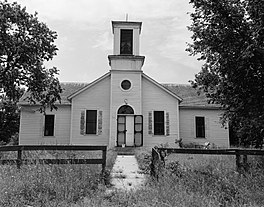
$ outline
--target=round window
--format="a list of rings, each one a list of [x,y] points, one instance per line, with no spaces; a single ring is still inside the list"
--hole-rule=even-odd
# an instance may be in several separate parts
[[[131,85],[131,82],[129,80],[125,80],[123,81],[122,81],[121,85],[122,89],[126,90],[130,89]]]

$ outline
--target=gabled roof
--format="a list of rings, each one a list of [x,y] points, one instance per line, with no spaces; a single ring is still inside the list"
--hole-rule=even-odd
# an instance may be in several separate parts
[[[88,83],[84,83],[70,82],[61,82],[60,84],[62,88],[63,92],[61,94],[61,104],[67,105],[71,104],[69,100],[68,101],[68,96],[69,96],[77,91],[78,91],[88,85],[89,85]],[[21,97],[19,101],[19,105],[29,105],[29,101],[28,103],[27,98],[29,96],[29,92],[25,92],[27,93],[24,93],[22,97]]]
[[[213,109],[220,108],[220,105],[216,104],[208,104],[208,100],[205,95],[206,94],[201,93],[200,95],[197,94],[197,90],[193,88],[192,87],[191,85],[183,84],[161,84],[157,82],[145,74],[143,72],[142,76],[154,84],[174,97],[181,101],[180,106],[180,107],[185,108],[203,108],[207,109],[211,108]],[[62,82],[61,85],[63,91],[61,95],[61,104],[67,105],[71,105],[70,99],[71,99],[79,94],[84,91],[88,89],[97,83],[109,76],[110,76],[110,73],[106,73],[106,74],[102,76],[96,80],[91,83],[84,83],[66,82]],[[22,97],[19,102],[20,105],[29,105],[29,104],[26,99],[29,93],[25,93]]]
[[[167,90],[169,89],[165,87],[161,84],[157,82],[153,79],[146,75],[147,74],[142,73],[142,76],[154,84],[158,87],[165,91],[180,101],[184,100],[183,99],[175,93],[170,90]]]
[[[208,108],[220,108],[220,105],[218,104],[209,104],[208,102],[208,98],[206,98],[205,94],[201,92],[199,96],[197,92],[197,90],[190,85],[186,84],[162,84],[163,86],[172,92],[179,95],[183,100],[180,105],[182,107],[188,107],[199,108],[203,107]]]
[[[68,99],[71,99],[77,95],[91,87],[107,77],[110,76],[110,72],[107,73],[94,81],[92,83],[88,84],[85,86],[76,91],[68,96]]]

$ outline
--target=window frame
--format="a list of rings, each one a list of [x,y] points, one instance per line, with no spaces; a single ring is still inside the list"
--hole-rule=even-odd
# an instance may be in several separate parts
[[[166,112],[161,110],[154,110],[153,113],[153,135],[158,136],[165,136],[165,132],[166,126],[165,127],[166,121],[166,120],[165,116]],[[163,114],[163,121],[158,122],[160,123],[155,123],[155,113],[156,113],[158,112],[162,112]],[[160,126],[163,126],[163,133],[156,133],[158,132],[154,129],[158,126],[155,124],[160,124]]]
[[[206,117],[204,116],[195,116],[195,137],[198,138],[206,138]],[[199,126],[198,127],[199,122],[198,124],[198,119],[202,119],[201,118],[203,119],[203,123]],[[200,133],[199,130],[202,130]]]
[[[126,79],[125,79],[121,81],[120,86],[123,91],[127,91],[131,90],[132,86],[132,82],[130,80]],[[129,87],[130,88],[125,89],[123,86],[124,82],[128,82],[130,84]]]
[[[86,109],[85,112],[85,135],[97,135],[98,133],[98,110],[94,109]],[[96,113],[95,118],[95,122],[88,122],[88,112],[91,111],[95,111]],[[95,123],[95,131],[92,131],[95,133],[90,132],[86,129],[88,129],[88,123]]]
[[[133,29],[120,29],[120,55],[133,55],[133,38],[134,34]],[[124,40],[124,36],[123,38],[124,33],[122,32],[130,31],[132,36],[131,39],[131,51],[128,52],[130,53],[123,53],[121,49],[122,49],[122,42],[126,42],[121,40]]]
[[[44,114],[43,129],[43,137],[55,137],[55,126],[56,122],[55,124],[56,119],[55,114]],[[46,136],[46,129],[47,125],[46,118],[48,116],[53,116],[53,126],[52,124],[53,128],[52,133],[53,131],[52,135],[47,134]]]

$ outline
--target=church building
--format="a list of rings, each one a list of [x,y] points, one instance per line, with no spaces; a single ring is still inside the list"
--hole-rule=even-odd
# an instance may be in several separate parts
[[[205,95],[198,96],[195,90],[190,85],[168,84],[161,84],[143,73],[143,68],[145,57],[140,55],[140,38],[142,22],[112,21],[112,28],[114,40],[113,54],[108,56],[110,71],[89,84],[79,83],[62,83],[63,93],[61,94],[62,102],[58,105],[58,110],[47,110],[45,114],[38,112],[39,106],[29,104],[26,100],[27,93],[21,99],[19,103],[21,110],[19,141],[19,145],[42,145],[46,144],[59,145],[106,145],[110,147],[120,146],[127,147],[133,146],[137,147],[144,146],[151,147],[162,144],[167,144],[173,147],[180,138],[184,144],[202,144],[209,142],[221,147],[229,147],[229,129],[222,126],[219,119],[223,111],[219,105],[208,104]]]

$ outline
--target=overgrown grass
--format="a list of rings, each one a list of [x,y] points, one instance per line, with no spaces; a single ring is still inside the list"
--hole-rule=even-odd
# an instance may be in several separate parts
[[[38,164],[34,165],[23,165],[19,171],[15,166],[0,166],[0,206],[48,206],[70,206],[82,198],[93,195],[95,191],[98,191],[104,184],[101,173],[101,165],[47,165]],[[95,153],[87,152],[89,153],[63,152],[28,152],[23,155],[28,158],[34,158],[38,157],[43,158],[83,158],[81,157],[90,158],[101,157],[101,153]],[[105,177],[108,182],[109,180],[108,176],[116,155],[112,150],[108,151],[106,172]]]
[[[105,185],[100,180],[100,166],[72,165],[35,165],[23,166],[19,172],[15,166],[2,166],[0,169],[0,206],[68,206],[74,207],[99,206],[106,207],[151,206],[155,207],[182,206],[186,207],[217,206],[255,206],[264,206],[264,186],[263,159],[252,157],[248,159],[252,162],[248,173],[240,174],[235,171],[235,160],[233,156],[186,155],[170,155],[166,162],[166,168],[162,171],[158,181],[148,177],[151,158],[150,149],[140,148],[135,151],[140,168],[147,176],[147,181],[145,186],[141,189],[129,192],[114,190],[109,191]],[[108,153],[108,173],[107,178],[110,179],[109,172],[114,163],[116,155],[115,151],[110,150]],[[50,155],[55,157],[57,153]]]
[[[264,178],[263,167],[261,159],[251,158],[251,169],[248,173],[240,174],[235,171],[235,161],[233,156],[183,155],[168,156],[166,167],[162,172],[158,181],[148,178],[145,188],[132,192],[125,192],[115,191],[107,194],[101,191],[97,191],[96,198],[91,197],[87,197],[81,202],[75,205],[79,206],[149,206],[159,207],[176,206],[192,207],[209,206],[253,206],[264,206]],[[136,151],[136,156],[143,172],[149,172],[150,154],[150,150],[142,148]]]

